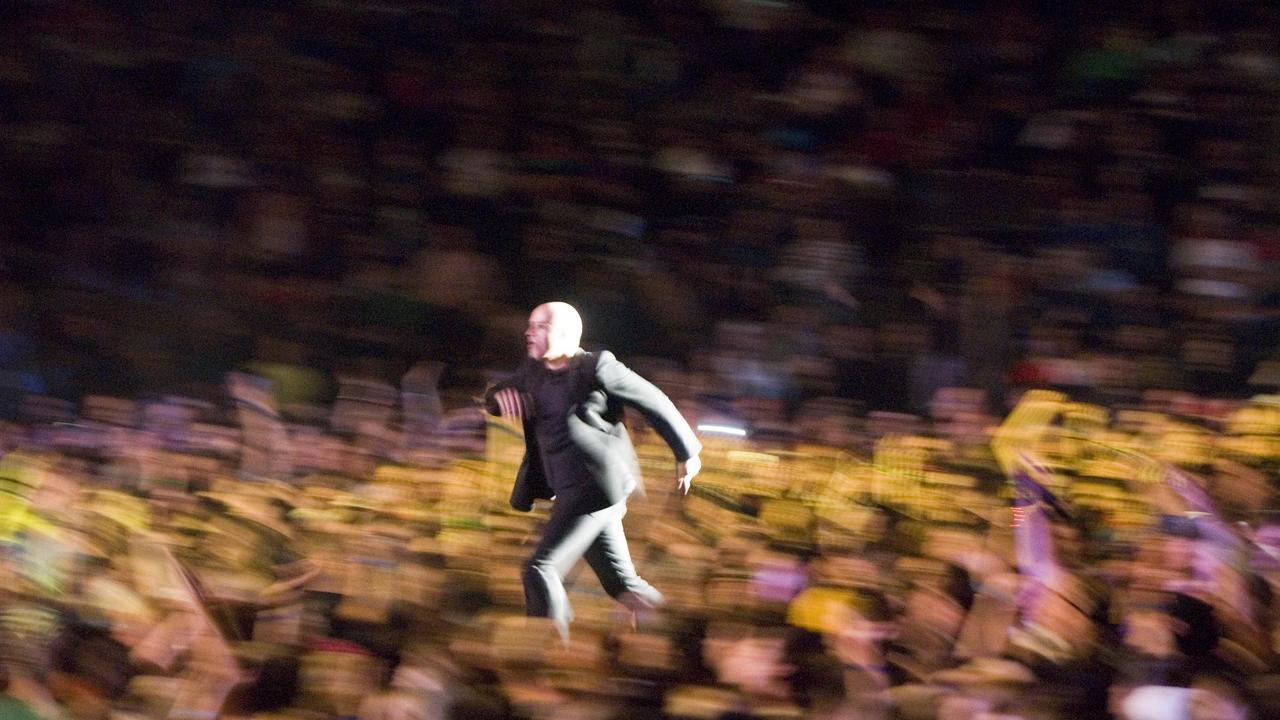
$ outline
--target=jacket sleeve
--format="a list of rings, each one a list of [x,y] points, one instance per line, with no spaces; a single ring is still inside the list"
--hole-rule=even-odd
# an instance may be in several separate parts
[[[698,454],[702,447],[693,430],[677,409],[674,404],[661,390],[617,360],[611,352],[601,351],[596,370],[596,379],[600,387],[611,397],[616,398],[640,411],[672,450],[677,460],[683,462]]]

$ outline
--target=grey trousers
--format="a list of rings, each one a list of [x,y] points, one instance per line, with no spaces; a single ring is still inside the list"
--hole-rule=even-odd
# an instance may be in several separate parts
[[[564,584],[565,578],[579,558],[585,558],[607,594],[616,599],[628,592],[642,605],[656,607],[662,603],[662,594],[638,576],[631,558],[624,532],[622,520],[626,513],[625,501],[594,512],[578,513],[568,506],[553,505],[551,514],[535,552],[525,563],[523,577],[527,615],[551,618],[562,636],[567,638],[568,626],[572,614]]]

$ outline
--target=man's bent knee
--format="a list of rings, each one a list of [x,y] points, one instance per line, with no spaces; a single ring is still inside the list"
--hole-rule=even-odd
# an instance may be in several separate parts
[[[533,556],[524,561],[522,567],[522,573],[525,578],[538,577],[545,577],[549,574],[556,574],[556,570],[548,558]]]
[[[646,584],[634,586],[617,593],[611,593],[614,599],[633,611],[640,610],[649,610],[656,609],[664,605],[666,601],[663,595],[652,586]]]

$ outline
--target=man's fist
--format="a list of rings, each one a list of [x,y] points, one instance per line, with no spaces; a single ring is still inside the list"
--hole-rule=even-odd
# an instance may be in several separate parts
[[[513,388],[505,388],[495,393],[494,398],[498,404],[499,408],[499,415],[505,418],[523,420],[525,416],[525,410],[523,398],[519,392]]]

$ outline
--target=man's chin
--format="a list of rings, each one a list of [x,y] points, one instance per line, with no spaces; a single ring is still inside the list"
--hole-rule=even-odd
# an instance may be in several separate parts
[[[557,367],[564,364],[571,358],[570,354],[561,353],[550,350],[540,356],[540,361],[550,367]]]

